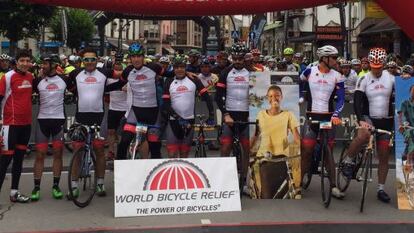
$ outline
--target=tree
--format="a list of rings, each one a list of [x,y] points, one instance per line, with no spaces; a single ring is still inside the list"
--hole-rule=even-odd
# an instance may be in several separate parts
[[[22,39],[27,38],[35,38],[39,37],[41,30],[42,26],[47,24],[50,19],[53,15],[56,7],[42,5],[30,4],[22,3],[17,1],[11,0],[13,1],[0,1],[0,11],[1,15],[0,20],[0,33],[1,33],[10,40],[10,52],[13,57],[17,50],[17,42]]]
[[[95,32],[95,26],[92,17],[86,10],[66,8],[65,10],[67,14],[67,46],[73,49],[78,49],[81,45],[82,41],[83,42],[87,43],[91,41]],[[59,41],[63,41],[62,30],[62,16],[60,11],[59,13],[55,14],[51,21],[49,25],[54,35],[53,40]]]

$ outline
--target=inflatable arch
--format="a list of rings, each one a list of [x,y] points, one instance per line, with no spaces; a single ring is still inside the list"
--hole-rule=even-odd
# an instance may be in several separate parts
[[[219,15],[253,14],[276,11],[299,8],[305,8],[334,3],[339,2],[338,0],[248,0],[85,0],[24,0],[25,2],[43,4],[81,8],[91,10],[97,10],[124,13],[131,13],[141,15],[164,16],[196,16]],[[402,29],[410,38],[414,40],[414,26],[411,25],[414,20],[414,0],[375,0],[384,10]]]

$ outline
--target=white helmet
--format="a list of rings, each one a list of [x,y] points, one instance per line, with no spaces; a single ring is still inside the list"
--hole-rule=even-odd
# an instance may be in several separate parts
[[[59,57],[61,61],[65,60],[67,57],[67,56],[63,54],[62,53]]]
[[[80,58],[79,56],[74,55],[70,55],[68,59],[69,61],[74,62],[78,61]]]
[[[11,57],[6,54],[1,54],[0,56],[0,60],[11,60]]]
[[[361,65],[361,61],[358,59],[352,59],[351,62],[352,65]]]
[[[170,63],[170,59],[166,56],[162,56],[159,60],[160,63]]]
[[[329,56],[337,56],[339,52],[338,51],[336,48],[330,45],[328,45],[318,48],[317,53],[317,55],[319,58]]]

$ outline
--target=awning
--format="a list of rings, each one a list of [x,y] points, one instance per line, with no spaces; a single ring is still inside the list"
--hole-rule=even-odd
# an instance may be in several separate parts
[[[118,39],[114,38],[107,38],[108,43],[117,48],[118,48]],[[128,50],[129,46],[128,44],[122,43],[122,49],[124,50]]]
[[[315,34],[308,34],[310,35],[305,35],[297,37],[288,38],[288,41],[294,43],[299,43],[314,42],[316,37],[315,38]]]
[[[390,18],[389,17],[380,21],[376,24],[371,27],[370,27],[359,34],[360,36],[363,35],[375,34],[383,32],[390,32],[394,31],[401,30],[397,24]]]
[[[174,54],[175,52],[175,51],[171,46],[166,44],[167,45],[162,45],[162,49],[164,49],[170,54]]]

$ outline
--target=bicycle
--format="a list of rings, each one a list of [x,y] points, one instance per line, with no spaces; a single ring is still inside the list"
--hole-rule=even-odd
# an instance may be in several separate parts
[[[295,199],[296,195],[300,193],[295,189],[295,187],[291,165],[289,161],[296,159],[300,157],[300,155],[291,156],[281,155],[274,155],[269,152],[268,152],[262,157],[257,157],[255,158],[253,163],[258,162],[260,167],[260,165],[265,162],[275,163],[279,163],[284,162],[286,167],[286,176],[281,184],[277,189],[274,195],[273,194],[273,199]]]
[[[69,130],[73,140],[76,141],[83,138],[85,145],[75,152],[70,162],[68,176],[68,186],[69,188],[68,199],[73,201],[76,206],[83,208],[89,205],[95,194],[97,185],[96,161],[96,157],[94,152],[92,143],[93,139],[104,139],[99,134],[100,126],[96,125],[90,126],[74,123]],[[81,187],[77,187],[73,186],[73,182],[77,182]],[[80,135],[80,138],[76,135]]]
[[[344,135],[345,137],[349,137],[345,140],[343,149],[342,150],[338,163],[336,182],[338,188],[341,192],[345,192],[349,186],[350,183],[353,178],[359,182],[363,179],[357,174],[361,166],[363,161],[363,156],[365,152],[364,148],[359,152],[358,153],[353,160],[354,164],[356,165],[351,179],[347,178],[343,173],[343,161],[346,155],[345,154],[348,149],[348,148],[353,140],[355,132],[355,128],[351,130],[351,126],[348,121],[346,123]]]
[[[148,125],[137,122],[135,129],[136,135],[129,145],[127,152],[127,159],[133,160],[138,159],[142,158],[141,157],[138,152],[139,149],[143,142],[146,140],[148,129],[153,128],[160,128],[159,126],[153,125]]]
[[[402,133],[405,139],[405,143],[407,144],[407,151],[405,152],[405,156],[402,156],[401,164],[402,166],[402,170],[404,178],[404,189],[405,193],[407,196],[408,201],[411,207],[414,208],[414,166],[414,152],[412,149],[414,146],[414,140],[413,135],[414,131],[414,127],[408,125],[408,121],[407,123],[406,121],[402,127],[404,130]]]
[[[217,127],[215,126],[211,126],[206,124],[206,119],[205,115],[201,114],[200,115],[196,115],[196,118],[199,119],[199,124],[193,124],[194,128],[198,128],[198,134],[196,138],[196,145],[195,154],[195,158],[202,158],[207,157],[206,151],[205,136],[205,129],[213,129]]]
[[[319,131],[318,135],[320,146],[320,158],[318,168],[320,167],[319,175],[321,179],[321,191],[322,201],[325,208],[329,207],[332,195],[332,184],[330,178],[330,173],[335,171],[329,171],[327,163],[326,158],[331,157],[332,159],[332,153],[328,145],[328,133],[332,128],[332,121],[323,121],[313,120],[309,116],[309,121],[313,124],[319,124]],[[307,183],[309,184],[313,174],[312,174],[311,170],[304,174],[304,178],[308,178],[308,180],[304,182],[302,180],[302,184]]]
[[[243,148],[241,144],[239,136],[240,132],[240,126],[244,125],[248,126],[253,124],[257,126],[258,122],[252,122],[234,121],[232,126],[231,128],[233,132],[233,139],[231,157],[235,157],[236,159],[239,177],[239,181],[240,195],[242,195],[243,188],[245,183],[246,175],[248,174],[243,174],[243,166],[244,162],[243,159],[248,152],[246,152],[241,148]]]
[[[377,134],[387,134],[391,136],[390,142],[390,146],[392,146],[393,138],[393,134],[392,132],[380,129],[371,128],[370,130],[369,128],[370,136],[370,137],[367,145],[364,152],[362,159],[361,169],[358,177],[360,177],[357,181],[363,181],[362,192],[360,207],[360,212],[363,212],[366,193],[367,192],[367,188],[368,182],[372,182],[372,162],[373,156],[377,154],[376,145],[376,138]],[[364,127],[356,127],[356,129],[360,129]]]

